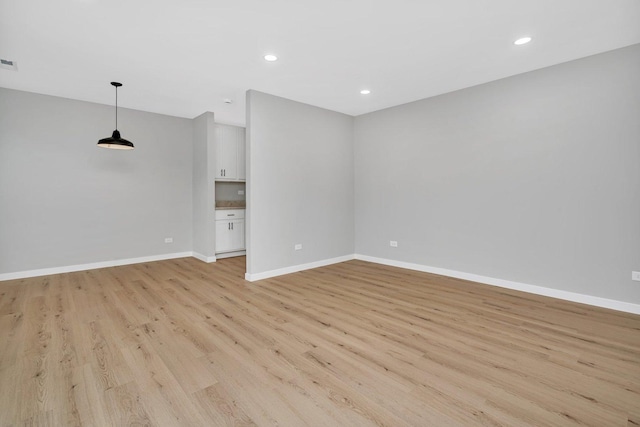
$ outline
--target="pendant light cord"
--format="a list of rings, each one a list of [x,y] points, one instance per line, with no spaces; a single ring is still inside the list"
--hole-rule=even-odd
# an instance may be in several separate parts
[[[118,124],[117,126],[118,118],[117,110],[118,106],[118,97],[117,92],[118,88],[116,85],[116,106],[115,110],[116,118],[116,131],[118,128]]]

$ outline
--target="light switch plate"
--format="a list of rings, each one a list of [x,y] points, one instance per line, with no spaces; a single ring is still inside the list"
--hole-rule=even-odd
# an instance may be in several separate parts
[[[640,281],[640,271],[632,271],[632,280],[636,281]]]

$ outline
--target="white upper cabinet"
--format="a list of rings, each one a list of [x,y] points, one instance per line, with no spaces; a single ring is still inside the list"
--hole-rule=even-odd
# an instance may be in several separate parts
[[[216,157],[216,180],[227,181],[246,181],[246,157],[245,128],[229,125],[215,124],[215,131]]]
[[[246,181],[246,128],[239,128],[239,134],[237,148],[237,171],[238,179],[242,181]]]

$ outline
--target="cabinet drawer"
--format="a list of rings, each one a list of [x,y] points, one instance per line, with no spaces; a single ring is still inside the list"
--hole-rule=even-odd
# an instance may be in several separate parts
[[[245,209],[219,209],[215,211],[215,220],[224,220],[241,219],[245,219]]]

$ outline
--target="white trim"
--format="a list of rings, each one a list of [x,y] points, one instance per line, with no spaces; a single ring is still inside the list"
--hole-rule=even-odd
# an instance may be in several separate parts
[[[322,260],[278,269],[259,273],[245,273],[245,280],[250,281],[255,281],[269,278],[292,273],[301,271],[320,267],[352,260],[355,258],[355,254],[349,254],[344,256]]]
[[[194,257],[201,261],[208,263],[216,262],[216,256],[208,257],[199,253],[193,252],[192,255]]]
[[[524,292],[566,300],[609,309],[636,314],[640,314],[640,305],[621,301],[544,287],[506,280],[494,278],[468,273],[417,264],[387,259],[368,256],[367,255],[355,254],[355,259],[429,273],[451,277]]]
[[[636,314],[640,314],[640,305],[626,302],[539,286],[516,282],[452,270],[358,254],[352,254],[343,256],[254,274],[245,273],[245,280],[250,281],[255,281],[315,268],[343,262],[355,259],[375,263],[451,277],[524,292],[561,299],[614,310]],[[134,258],[67,266],[0,274],[0,281],[11,280],[109,267],[180,258],[191,256],[208,263],[216,261],[216,257],[205,257],[204,255],[192,252],[182,252]]]
[[[99,262],[84,264],[66,266],[23,271],[10,273],[0,274],[0,281],[18,279],[41,276],[64,273],[88,270],[101,268],[118,266],[148,262],[171,259],[188,257],[194,254],[191,252],[182,252],[180,253],[174,253],[134,258]]]
[[[228,252],[224,253],[220,253],[216,254],[216,257],[220,259],[231,257],[239,256],[243,256],[246,255],[246,250],[242,250],[240,251]]]

